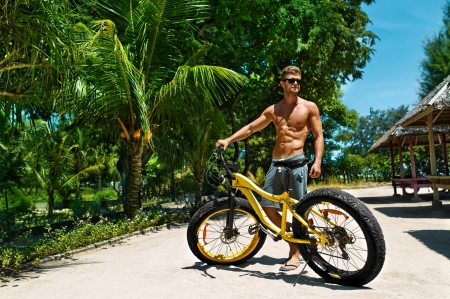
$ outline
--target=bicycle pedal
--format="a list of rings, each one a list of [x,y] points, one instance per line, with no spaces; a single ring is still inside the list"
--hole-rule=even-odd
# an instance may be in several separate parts
[[[270,237],[273,241],[277,242],[277,241],[281,240],[281,237],[277,235],[276,235],[271,231],[265,228],[263,225],[259,224],[259,228]]]

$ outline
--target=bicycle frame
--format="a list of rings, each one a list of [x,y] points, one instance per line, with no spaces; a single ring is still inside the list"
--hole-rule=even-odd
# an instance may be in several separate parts
[[[235,179],[231,180],[233,188],[238,188],[245,196],[258,216],[263,225],[274,232],[283,239],[292,243],[311,244],[311,240],[294,238],[293,232],[287,232],[286,229],[287,211],[289,210],[296,219],[309,230],[307,231],[321,238],[314,243],[320,245],[326,245],[330,243],[327,237],[321,232],[316,230],[310,226],[308,222],[304,220],[301,216],[297,214],[294,207],[299,201],[289,197],[289,193],[285,191],[280,195],[274,195],[266,192],[251,181],[251,180],[239,173],[233,173]],[[253,193],[255,192],[263,197],[268,199],[273,202],[282,203],[281,227],[279,227],[271,221],[261,206]],[[336,225],[318,211],[310,211],[331,224]]]

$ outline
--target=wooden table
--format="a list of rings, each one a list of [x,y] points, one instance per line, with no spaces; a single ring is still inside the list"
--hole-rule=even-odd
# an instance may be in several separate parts
[[[428,175],[427,178],[432,182],[433,186],[433,188],[439,188],[450,189],[450,176],[429,175]]]
[[[449,189],[450,189],[450,176],[429,175],[426,177],[432,182],[433,186],[433,202],[432,204],[434,209],[441,209],[442,207],[442,203],[440,200],[439,195],[438,188]]]

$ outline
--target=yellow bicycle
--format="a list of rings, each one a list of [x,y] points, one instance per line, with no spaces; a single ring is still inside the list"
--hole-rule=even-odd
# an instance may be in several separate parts
[[[282,239],[296,244],[307,265],[328,282],[351,286],[361,286],[373,280],[382,269],[385,258],[385,242],[381,228],[376,219],[362,201],[341,190],[323,188],[312,191],[298,201],[289,197],[289,176],[291,171],[308,163],[307,159],[280,161],[275,163],[276,167],[285,168],[285,191],[280,195],[269,194],[253,183],[250,179],[239,173],[237,163],[225,161],[223,154],[223,150],[220,146],[215,152],[221,166],[226,171],[220,176],[230,181],[227,197],[213,199],[198,210],[192,217],[187,230],[187,238],[190,249],[197,258],[208,264],[237,264],[242,263],[253,257],[260,249],[268,236],[277,241]],[[255,197],[254,192],[274,202],[282,203],[282,216],[281,227],[276,226],[268,217]],[[291,230],[286,224],[288,210],[293,214]],[[246,199],[234,196],[236,189],[240,190]]]

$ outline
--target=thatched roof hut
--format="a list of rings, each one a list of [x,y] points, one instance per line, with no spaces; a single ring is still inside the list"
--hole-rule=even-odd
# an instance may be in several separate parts
[[[433,126],[450,126],[450,76],[448,76],[437,86],[417,105],[403,118],[397,123],[405,127],[428,127],[428,118],[431,118]]]
[[[450,188],[450,177],[448,174],[448,157],[446,140],[450,140],[450,76],[448,76],[426,96],[409,112],[399,121],[369,149],[369,152],[381,147],[390,147],[391,151],[391,156],[393,176],[393,185],[395,191],[396,183],[401,183],[404,192],[404,185],[406,181],[404,177],[401,157],[400,159],[401,179],[394,179],[393,150],[395,145],[399,150],[399,156],[401,156],[401,149],[405,142],[410,146],[410,152],[413,171],[413,178],[407,181],[415,188],[415,197],[417,197],[417,189],[421,178],[416,178],[415,174],[414,157],[412,147],[416,145],[429,145],[430,153],[431,175],[426,176],[433,184],[434,196],[433,207],[438,208],[442,207],[442,203],[439,200],[438,187],[443,188]],[[441,176],[437,174],[435,151],[435,144],[443,144],[444,152],[444,158],[446,169],[446,176]]]
[[[399,122],[389,130],[371,146],[368,152],[371,152],[379,148],[389,148],[392,140],[392,145],[397,148],[399,140],[404,146],[405,139],[399,137],[413,136],[413,146],[418,146],[429,145],[428,136],[428,128],[424,127],[420,128],[405,128],[399,124]],[[450,140],[450,126],[438,126],[433,128],[433,133],[435,144],[443,144],[442,134],[446,134],[446,140]]]

